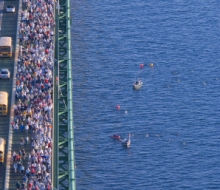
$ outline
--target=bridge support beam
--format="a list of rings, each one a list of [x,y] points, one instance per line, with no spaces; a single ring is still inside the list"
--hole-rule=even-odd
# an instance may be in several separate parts
[[[54,75],[54,117],[53,140],[53,177],[53,187],[60,190],[76,190],[75,171],[74,148],[74,133],[73,118],[72,81],[72,73],[71,50],[70,13],[70,0],[60,0],[57,2],[56,17],[56,29],[55,36],[56,40],[55,47]]]

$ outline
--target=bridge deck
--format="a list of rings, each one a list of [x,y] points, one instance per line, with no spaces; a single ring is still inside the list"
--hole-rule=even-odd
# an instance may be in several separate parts
[[[57,148],[53,148],[53,168],[53,178],[55,187],[63,189],[69,189],[73,190],[76,189],[75,184],[74,155],[74,149],[72,105],[72,86],[71,79],[72,75],[71,62],[70,29],[70,0],[61,0],[60,18],[56,15],[56,22],[59,23],[60,27],[56,32],[61,34],[55,36],[56,40],[54,41],[58,41],[58,36],[62,37],[59,44],[55,44],[61,49],[65,49],[65,57],[62,51],[60,55],[58,50],[56,59],[61,62],[60,66],[56,63],[54,70],[57,77],[59,68],[64,68],[65,72],[62,76],[65,85],[62,88],[66,94],[62,100],[65,101],[65,111],[64,109],[65,116],[60,117],[59,111],[57,107],[59,107],[58,102],[54,102],[54,116],[61,118],[61,121],[64,122],[64,126],[61,131],[65,128],[66,132],[64,139],[68,138],[68,141],[62,142],[62,139],[59,139],[59,122],[56,120],[54,124],[55,132],[53,137],[59,142]],[[12,111],[5,117],[0,117],[0,136],[6,140],[6,147],[8,151],[8,157],[4,164],[0,168],[0,189],[11,190],[16,189],[15,183],[18,181],[22,184],[23,180],[23,175],[20,173],[15,173],[13,166],[13,161],[11,158],[14,150],[17,154],[20,149],[21,151],[20,139],[26,137],[27,135],[19,131],[18,133],[14,133],[10,124],[14,116],[12,107],[15,102],[14,87],[15,89],[15,74],[17,70],[16,62],[18,54],[18,39],[17,28],[20,21],[19,14],[19,10],[22,10],[22,0],[10,0],[4,2],[0,0],[0,36],[11,36],[13,39],[13,53],[13,58],[0,58],[0,68],[9,68],[11,72],[11,79],[9,80],[0,81],[0,90],[7,91],[9,94],[9,107]],[[5,7],[8,5],[14,5],[16,9],[16,13],[5,13]],[[66,146],[65,150],[67,151],[65,156],[60,155],[59,151],[63,152],[60,148],[60,143]],[[54,89],[54,99],[58,100],[59,89],[57,85]],[[27,153],[31,152],[31,146],[29,144],[24,147]],[[24,167],[26,168],[28,162],[28,158],[22,160]],[[60,164],[60,158],[64,162]],[[32,134],[28,134],[30,139]],[[59,171],[62,167],[64,171]],[[68,110],[66,109],[68,104]],[[61,110],[62,112],[63,106]]]
[[[11,111],[11,119],[9,116],[7,119],[7,128],[6,132],[8,133],[4,136],[8,135],[11,140],[11,145],[9,141],[9,143],[8,156],[8,166],[10,165],[6,171],[6,173],[2,173],[2,179],[6,178],[5,187],[0,188],[1,189],[13,190],[16,189],[16,182],[19,181],[21,185],[23,182],[23,178],[24,174],[21,174],[18,170],[15,174],[15,171],[13,165],[13,161],[11,157],[14,150],[17,154],[23,147],[20,144],[20,139],[25,137],[28,136],[30,140],[32,137],[32,134],[26,134],[25,131],[21,134],[20,129],[17,133],[8,130],[8,126],[11,127],[9,122],[13,120],[13,111]],[[18,53],[19,49],[19,43],[17,38],[16,40],[16,36],[18,38],[17,30],[20,22],[20,20],[18,12],[22,10],[25,8],[21,0],[17,1],[6,1],[5,6],[9,5],[15,5],[16,9],[16,13],[12,14],[4,14],[2,22],[2,29],[5,28],[2,31],[2,35],[5,35],[12,36],[14,45],[13,51],[16,52],[13,56],[13,59],[11,59],[10,70],[13,71],[10,76],[13,76],[17,71],[16,65],[17,65],[15,61],[17,58]],[[10,104],[11,102],[10,108],[14,103],[15,95],[13,94],[12,85],[15,81],[15,75],[13,81],[13,77],[10,81],[9,90],[8,88],[10,94],[9,101],[11,100]],[[25,168],[26,170],[28,163],[28,156],[25,156],[27,157],[22,159],[22,164]],[[30,141],[29,142],[28,144],[24,146],[26,153],[30,153],[31,152],[31,148]],[[4,168],[2,168],[4,172],[5,170],[5,165]],[[4,181],[2,184],[4,185]],[[1,90],[1,85],[0,88]]]

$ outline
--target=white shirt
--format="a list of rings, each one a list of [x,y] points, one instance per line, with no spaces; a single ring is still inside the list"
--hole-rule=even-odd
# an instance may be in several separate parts
[[[27,125],[25,125],[25,130],[29,130],[29,126]]]

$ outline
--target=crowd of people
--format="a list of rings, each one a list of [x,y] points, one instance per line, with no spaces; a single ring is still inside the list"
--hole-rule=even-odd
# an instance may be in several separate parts
[[[53,103],[52,98],[53,78],[52,71],[53,73],[54,47],[54,28],[55,24],[54,17],[54,0],[23,0],[23,7],[27,7],[21,13],[21,20],[19,30],[19,45],[20,45],[16,76],[16,90],[15,94],[16,102],[14,106],[14,121],[11,123],[15,133],[22,133],[26,137],[20,139],[21,150],[14,151],[12,156],[13,162],[14,172],[22,176],[20,181],[17,181],[16,186],[17,190],[51,190],[51,167],[52,145],[52,119]]]

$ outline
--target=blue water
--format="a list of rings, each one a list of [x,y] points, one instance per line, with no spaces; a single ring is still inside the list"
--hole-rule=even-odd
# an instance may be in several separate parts
[[[220,83],[220,34],[219,30],[220,22],[220,0],[197,0],[193,1],[181,0],[129,0],[125,1],[119,0],[93,0],[87,1],[75,0],[71,2],[72,24],[73,91],[74,101],[75,151],[77,190],[119,190],[130,189],[134,190],[169,189],[190,189],[195,190],[220,189]],[[125,148],[117,141],[110,138],[115,132],[126,138],[130,132],[132,136],[131,148]],[[135,77],[141,78],[144,84],[141,90],[135,92],[132,87]],[[121,109],[117,110],[115,105],[120,105]],[[154,63],[154,67],[150,67],[149,63]],[[144,68],[140,69],[140,64],[144,64]]]

